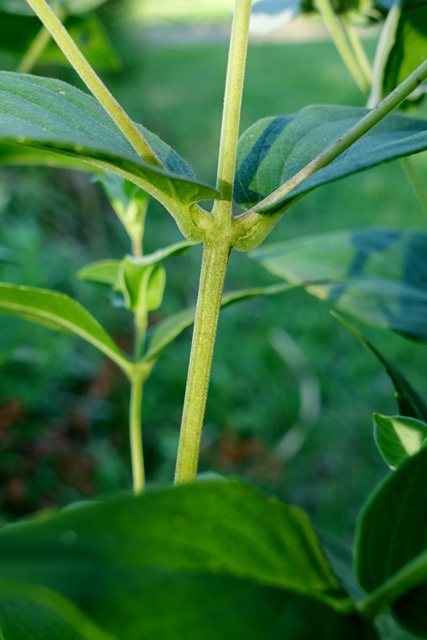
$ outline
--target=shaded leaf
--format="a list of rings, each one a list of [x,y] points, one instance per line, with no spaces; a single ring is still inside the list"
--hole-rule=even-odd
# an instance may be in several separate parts
[[[427,404],[422,397],[409,382],[399,369],[382,355],[377,348],[372,345],[352,324],[338,314],[332,313],[345,327],[351,331],[364,347],[374,355],[382,365],[389,376],[395,388],[395,395],[399,409],[401,415],[409,417],[417,418],[424,422],[427,422]]]
[[[360,584],[366,591],[371,592],[378,588],[400,571],[406,570],[406,580],[401,582],[401,590],[396,587],[391,595],[395,599],[392,605],[392,611],[399,623],[416,635],[427,637],[427,613],[424,605],[427,600],[427,486],[425,480],[427,460],[427,450],[422,449],[419,453],[406,461],[380,485],[370,498],[362,511],[358,525],[356,545],[356,567]],[[385,599],[384,604],[390,603]]]
[[[367,114],[367,109],[336,106],[319,105],[307,107],[292,115],[266,118],[253,125],[240,138],[238,148],[237,171],[235,181],[234,200],[245,209],[257,204],[293,176]],[[389,115],[331,163],[308,178],[287,195],[268,207],[258,211],[265,214],[280,213],[295,198],[323,184],[335,181],[386,161],[419,152],[427,148],[427,121],[399,116]]]
[[[369,324],[389,329],[423,340],[427,340],[427,235],[420,232],[380,230],[349,230],[311,236],[283,243],[268,245],[249,254],[270,272],[292,283],[303,283],[315,280],[337,281],[337,284],[326,284],[307,287],[307,291],[323,300],[327,300],[337,309],[353,316]]]
[[[39,586],[0,580],[0,631],[2,640],[113,640],[112,636],[103,632],[68,600],[51,590]]]
[[[0,283],[0,312],[17,316],[46,326],[52,329],[71,333],[87,341],[98,349],[125,371],[130,363],[126,356],[122,353],[102,327],[89,312],[74,300],[63,294],[46,290]]]
[[[379,414],[373,414],[374,428],[374,439],[383,458],[390,468],[394,470],[409,457],[418,453],[427,437],[427,424],[417,419],[399,416],[390,417]]]
[[[245,638],[272,640],[284,634],[291,640],[303,640],[314,635],[323,640],[347,638],[376,638],[375,630],[358,616],[338,612],[348,607],[346,596],[329,566],[306,516],[300,509],[284,505],[239,482],[206,481],[172,489],[148,491],[141,496],[122,495],[99,502],[79,505],[0,530],[0,572],[5,576],[12,574],[22,579],[56,587],[74,600],[109,632],[116,633],[121,640],[199,640],[202,636],[215,640],[230,640],[238,635]],[[322,601],[330,602],[336,609],[331,608]]]
[[[18,144],[47,151],[74,156],[96,166],[111,170],[143,187],[159,199],[164,195],[168,198],[175,197],[186,204],[202,199],[207,199],[217,196],[217,191],[196,181],[190,166],[167,145],[143,127],[139,127],[150,145],[165,166],[165,170],[144,161],[139,157],[98,102],[88,95],[61,81],[0,71],[0,142]],[[58,166],[62,162],[58,154]]]
[[[89,264],[79,270],[78,275],[79,279],[108,285],[115,290],[120,290],[121,288],[120,278],[121,262],[120,260],[101,260]]]

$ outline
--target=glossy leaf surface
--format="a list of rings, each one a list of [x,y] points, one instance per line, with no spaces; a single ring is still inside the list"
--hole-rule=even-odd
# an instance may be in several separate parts
[[[360,583],[366,591],[372,592],[406,567],[410,567],[405,580],[401,581],[401,590],[395,589],[392,611],[401,624],[417,635],[427,638],[427,614],[424,604],[427,599],[427,486],[425,480],[427,461],[427,450],[422,449],[419,453],[405,462],[380,485],[363,509],[358,526],[356,548],[356,567]]]
[[[118,348],[110,337],[92,315],[78,303],[66,295],[46,290],[6,284],[0,284],[0,312],[17,316],[46,326],[52,329],[71,333],[85,340],[93,345],[119,365],[126,368],[128,361],[126,357]]]
[[[367,114],[367,109],[336,106],[309,106],[292,115],[262,119],[248,129],[239,140],[237,167],[234,197],[236,202],[246,209],[254,206],[283,184]],[[419,152],[427,148],[427,121],[400,116],[390,115],[372,129],[333,162],[307,179],[287,195],[266,209],[258,209],[261,214],[281,213],[291,200],[321,185],[335,181],[386,161]]]
[[[421,340],[427,340],[427,235],[422,233],[384,230],[351,230],[311,236],[284,243],[270,245],[249,254],[270,272],[292,283],[302,283],[315,280],[336,280],[338,284],[309,286],[306,290],[322,300],[328,300],[335,308],[370,324],[403,333]]]
[[[419,420],[401,416],[396,416],[390,417],[379,414],[373,414],[374,428],[374,438],[382,456],[387,464],[394,470],[410,457],[418,453],[427,437],[427,424]]]
[[[300,509],[286,506],[238,482],[205,481],[172,489],[149,491],[139,497],[123,495],[100,502],[79,505],[0,530],[0,573],[56,587],[80,604],[104,628],[124,640],[181,640],[208,637],[212,640],[232,640],[237,634],[244,638],[273,640],[284,633],[289,640],[302,640],[313,635],[323,640],[344,638],[376,639],[374,628],[355,615],[339,614],[345,595],[329,566],[306,516]],[[330,601],[336,609],[329,607],[322,600]]]
[[[103,632],[68,600],[49,589],[32,584],[18,583],[0,580],[0,632],[2,640],[114,640],[113,636]]]
[[[189,165],[176,154],[172,149],[153,134],[141,127],[140,128],[149,143],[165,166],[165,170],[141,160],[110,118],[95,99],[61,81],[0,71],[0,142],[20,145],[74,157],[115,172],[139,184],[154,188],[155,194],[165,194],[169,197],[174,193],[184,203],[215,197],[216,191],[197,182]],[[62,164],[58,154],[58,166]]]

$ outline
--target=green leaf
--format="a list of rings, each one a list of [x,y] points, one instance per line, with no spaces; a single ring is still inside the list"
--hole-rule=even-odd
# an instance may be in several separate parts
[[[380,590],[382,597],[377,597],[378,609],[392,603],[392,612],[401,625],[417,635],[427,638],[427,614],[424,604],[427,600],[427,486],[425,480],[427,464],[427,450],[422,449],[418,454],[410,458],[385,480],[373,494],[362,511],[358,525],[356,544],[356,568],[361,586],[369,593]]]
[[[2,640],[113,640],[112,636],[103,632],[68,600],[51,590],[36,585],[0,580],[0,632]]]
[[[194,322],[196,308],[193,306],[184,309],[170,316],[161,322],[154,328],[149,339],[148,348],[144,358],[145,361],[157,359],[163,351],[170,344],[186,329],[191,326]],[[241,301],[253,297],[274,295],[298,288],[292,285],[284,284],[243,290],[238,291],[227,294],[222,298],[221,307],[225,307],[233,303]]]
[[[382,456],[387,464],[394,470],[409,457],[418,453],[427,437],[427,424],[417,419],[399,416],[389,417],[377,413],[373,415],[374,427],[374,438]]]
[[[85,340],[97,348],[126,372],[131,364],[127,357],[122,353],[102,327],[89,312],[78,303],[66,295],[46,290],[0,283],[0,312],[17,316],[46,326],[51,329],[68,332]]]
[[[387,95],[427,58],[427,6],[424,0],[403,0],[400,9],[400,16],[396,26],[394,37],[394,44],[391,49],[385,66],[384,77],[383,95]]]
[[[427,235],[419,232],[384,230],[349,230],[311,236],[287,242],[270,245],[253,252],[249,255],[262,264],[268,271],[290,282],[302,284],[317,279],[339,283],[319,285],[307,287],[307,291],[323,300],[328,300],[337,309],[353,316],[366,323],[399,332],[421,340],[427,340],[427,287]]]
[[[400,413],[405,416],[419,419],[424,422],[427,422],[427,404],[422,397],[409,382],[399,369],[382,355],[377,348],[372,345],[352,324],[338,314],[332,313],[346,328],[350,330],[366,349],[374,355],[382,365],[389,376],[395,388],[395,395]]]
[[[139,126],[148,142],[165,166],[165,170],[144,161],[139,157],[98,102],[88,95],[61,81],[0,71],[0,142],[27,146],[45,151],[58,153],[58,166],[62,165],[60,153],[77,158],[95,166],[110,170],[142,187],[161,201],[176,199],[187,205],[198,200],[209,199],[218,195],[215,190],[196,181],[189,165],[176,154],[170,147],[144,128]]]
[[[127,308],[136,314],[145,316],[146,312],[156,310],[161,304],[163,297],[166,279],[166,273],[164,267],[159,264],[143,265],[137,264],[129,256],[122,261],[120,274],[121,288],[123,292]]]
[[[296,640],[314,637],[329,640],[377,638],[373,628],[356,615],[345,615],[349,604],[346,595],[329,566],[306,515],[299,508],[287,506],[241,483],[220,481],[201,482],[169,489],[147,491],[143,496],[121,495],[101,501],[79,505],[0,529],[0,573],[6,578],[10,576],[59,590],[81,606],[93,619],[122,640],[198,640],[207,636],[211,640],[231,640],[235,638],[274,640],[279,637]]]
[[[115,290],[121,290],[120,274],[122,261],[118,260],[101,260],[89,264],[79,270],[78,275],[79,279],[108,285]]]
[[[243,134],[239,141],[234,200],[245,209],[254,206],[283,184],[367,114],[367,109],[321,105],[307,107],[292,115],[266,118],[256,123]],[[307,179],[284,197],[272,205],[258,211],[265,214],[282,213],[293,199],[323,184],[335,181],[386,161],[419,152],[427,148],[427,121],[400,116],[390,115],[372,129],[333,162]]]

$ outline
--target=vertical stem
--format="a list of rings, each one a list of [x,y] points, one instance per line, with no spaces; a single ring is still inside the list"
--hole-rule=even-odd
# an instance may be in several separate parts
[[[349,43],[350,44],[361,71],[364,75],[369,88],[372,84],[372,72],[371,65],[360,40],[351,22],[348,17],[347,13],[344,13],[341,17],[341,22]]]
[[[131,380],[130,410],[129,413],[129,427],[130,443],[132,467],[133,487],[135,494],[141,493],[144,488],[145,480],[141,424],[141,409],[144,377],[140,375],[135,375]]]
[[[30,73],[33,68],[51,40],[51,33],[43,26],[38,33],[28,48],[17,69],[17,73]],[[65,12],[58,7],[56,10],[56,14],[59,20],[63,20],[65,16]]]
[[[218,319],[225,276],[230,250],[229,243],[219,245],[206,243],[204,248],[197,306],[184,404],[175,480],[177,484],[194,481],[196,477],[201,436],[208,390]]]

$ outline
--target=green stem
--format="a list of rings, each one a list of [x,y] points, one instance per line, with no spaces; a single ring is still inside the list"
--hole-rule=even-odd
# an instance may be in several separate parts
[[[327,27],[333,41],[345,64],[362,92],[366,94],[369,93],[370,85],[360,67],[358,62],[355,57],[354,52],[347,39],[342,25],[331,4],[330,0],[315,0],[316,7],[321,15]]]
[[[45,0],[27,0],[27,2],[39,18],[83,81],[111,117],[140,157],[146,161],[157,166],[163,166],[151,148],[135,125],[106,87],[82,54],[60,21]]]
[[[185,397],[175,478],[177,484],[194,481],[196,477],[201,436],[209,384],[211,367],[224,282],[230,251],[229,242],[222,244],[205,244],[204,248],[197,306]]]
[[[371,65],[360,40],[349,18],[347,13],[343,13],[340,17],[344,32],[353,51],[356,60],[361,71],[364,75],[368,86],[368,92],[372,84],[372,72]]]
[[[51,33],[43,26],[32,42],[21,61],[17,69],[17,73],[30,73],[51,40]],[[62,23],[66,15],[66,13],[62,7],[56,6],[54,8],[55,14]]]
[[[427,214],[427,194],[425,191],[423,183],[417,171],[411,158],[407,157],[408,158],[402,158],[401,162],[410,182],[419,201],[425,213]]]
[[[407,592],[410,589],[416,586],[426,578],[427,574],[427,552],[424,552],[406,565],[400,570],[387,580],[367,597],[357,603],[357,608],[362,615],[372,620],[379,616],[384,610],[400,596]]]
[[[141,493],[144,488],[145,480],[141,424],[141,410],[143,386],[146,377],[139,375],[135,375],[131,380],[130,411],[129,409],[129,428],[132,468],[133,486],[135,494]]]
[[[404,80],[401,84],[355,125],[296,174],[267,197],[245,213],[240,218],[246,218],[248,226],[252,223],[251,215],[257,211],[263,210],[277,203],[311,175],[328,165],[383,119],[392,111],[427,78],[427,59],[421,65]]]

